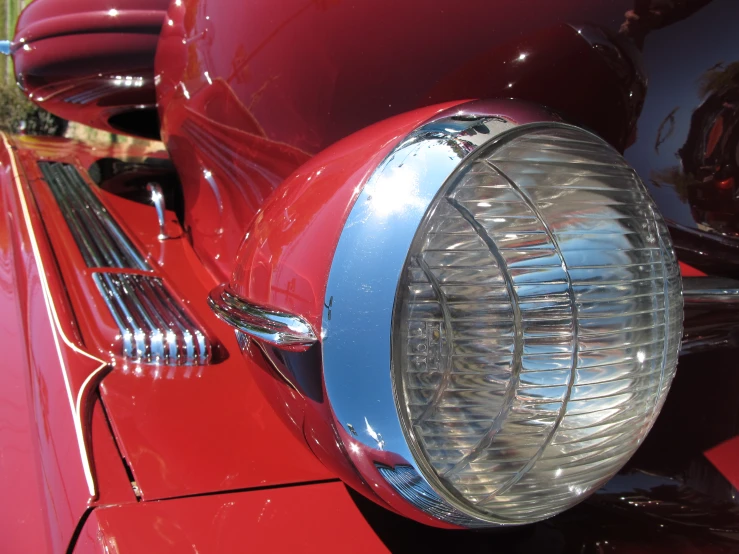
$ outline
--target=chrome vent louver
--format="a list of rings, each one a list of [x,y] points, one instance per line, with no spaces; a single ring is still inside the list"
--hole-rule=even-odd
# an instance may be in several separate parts
[[[39,162],[38,166],[58,204],[81,253],[88,267],[149,270],[149,266],[122,229],[91,190],[79,172],[73,165],[53,162]]]
[[[93,277],[120,331],[123,356],[134,362],[155,363],[166,365],[202,365],[210,363],[212,355],[212,347],[205,333],[201,331],[184,309],[180,301],[175,298],[163,284],[161,279],[145,275],[113,273],[94,273]]]

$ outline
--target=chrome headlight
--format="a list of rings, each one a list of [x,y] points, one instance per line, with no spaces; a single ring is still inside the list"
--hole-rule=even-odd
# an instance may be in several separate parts
[[[324,359],[326,386],[337,418],[373,447],[396,452],[409,462],[398,490],[431,514],[451,522],[517,524],[540,520],[568,508],[599,487],[629,459],[652,425],[675,372],[682,326],[682,302],[679,270],[665,225],[636,174],[608,144],[584,130],[559,123],[532,124],[501,130],[451,170],[439,168],[466,146],[458,120],[437,124],[436,132],[412,138],[391,155],[367,184],[347,223],[336,253],[326,295],[332,298],[331,319],[324,318]],[[465,132],[480,140],[480,133],[502,123],[483,119],[467,123]],[[380,466],[381,473],[392,482],[400,479],[392,468]],[[429,504],[429,490],[439,497]]]
[[[552,117],[527,105],[506,102],[472,103],[449,110],[413,131],[362,181],[359,194],[340,233],[328,276],[320,332],[300,334],[302,348],[321,349],[323,392],[306,396],[305,422],[300,429],[318,455],[353,486],[402,513],[423,521],[463,527],[521,524],[540,520],[567,509],[598,488],[628,460],[653,424],[675,372],[682,327],[681,279],[666,227],[638,177],[615,150],[592,133],[558,122],[528,123]],[[244,333],[282,348],[295,348],[273,329],[289,315],[264,310],[238,315],[219,290],[210,302]],[[270,245],[264,252],[288,252],[278,266],[300,276],[297,249]],[[295,370],[294,387],[306,376],[294,351],[279,370],[283,378]],[[247,271],[242,264],[235,292],[247,295]],[[271,260],[256,247],[243,260]],[[265,210],[264,222],[285,210],[277,204]],[[295,322],[310,328],[311,315],[297,312]],[[325,432],[311,420],[310,410],[326,420]],[[306,213],[299,222],[316,219]]]

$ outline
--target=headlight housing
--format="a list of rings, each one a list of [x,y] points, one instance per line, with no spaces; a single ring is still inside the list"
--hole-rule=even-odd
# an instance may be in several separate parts
[[[476,103],[450,109],[417,128],[398,144],[357,188],[360,193],[341,229],[322,302],[320,341],[324,395],[308,402],[325,420],[336,444],[335,459],[350,460],[356,474],[324,457],[354,487],[397,511],[428,523],[467,527],[522,524],[543,519],[568,508],[599,487],[625,463],[643,439],[659,411],[675,371],[682,326],[681,279],[666,227],[636,174],[611,146],[587,131],[555,121],[541,111],[516,102]],[[255,313],[265,314],[264,329],[273,326],[269,309],[252,309],[242,327],[231,312],[228,320],[246,334],[281,348],[290,347],[255,331]],[[331,442],[313,426],[314,452],[323,457]],[[232,288],[247,304],[243,266]],[[301,365],[291,359],[279,371],[283,377]],[[218,312],[222,290],[210,302]],[[265,209],[265,220],[278,207]],[[269,253],[289,251],[270,246]],[[260,253],[242,259],[265,259]]]

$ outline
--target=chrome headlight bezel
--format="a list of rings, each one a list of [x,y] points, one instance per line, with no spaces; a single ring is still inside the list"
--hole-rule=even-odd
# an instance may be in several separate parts
[[[362,448],[377,452],[391,453],[390,458],[405,461],[394,466],[375,461],[379,473],[407,501],[432,516],[452,524],[468,527],[526,523],[475,511],[448,490],[441,490],[430,464],[414,439],[414,433],[400,410],[401,403],[393,365],[393,317],[401,273],[405,269],[411,245],[422,222],[448,182],[465,167],[464,161],[483,146],[488,151],[521,135],[547,129],[571,129],[584,134],[582,129],[557,122],[538,122],[518,125],[502,118],[466,115],[441,118],[420,128],[400,144],[382,163],[367,182],[347,221],[337,247],[328,281],[322,333],[323,343],[324,382],[337,423],[351,433],[355,449]],[[596,488],[592,487],[572,495],[582,499]],[[659,408],[655,403],[655,411],[647,423],[650,427]]]
[[[411,245],[421,222],[443,185],[469,155],[481,146],[498,140],[527,120],[525,116],[517,121],[498,115],[497,103],[480,101],[441,114],[406,137],[378,167],[368,180],[349,215],[335,252],[328,280],[322,330],[323,376],[334,419],[352,441],[345,449],[351,458],[365,458],[368,451],[381,480],[374,487],[389,486],[415,509],[452,525],[466,527],[485,527],[497,524],[470,516],[439,496],[426,478],[428,468],[423,468],[412,451],[397,408],[391,367],[392,321],[398,283]],[[392,175],[398,172],[411,183],[412,190],[395,190]],[[533,120],[557,120],[553,116],[540,112],[533,114]],[[363,353],[362,359],[352,359],[357,352]],[[377,461],[383,458],[390,460],[387,464]],[[402,475],[392,474],[399,467]]]
[[[409,461],[413,459],[397,414],[390,368],[392,315],[398,283],[411,243],[424,216],[443,184],[458,167],[464,158],[491,138],[517,126],[514,122],[494,116],[463,115],[440,118],[420,128],[404,140],[380,165],[367,182],[349,216],[336,249],[328,280],[322,331],[324,383],[337,421],[349,431],[356,441],[371,449],[393,453]],[[413,183],[414,190],[397,191],[391,175],[399,170]],[[351,359],[359,351],[367,356],[359,361]],[[484,127],[486,132],[475,132],[474,127]],[[397,194],[406,194],[406,202],[398,198]]]

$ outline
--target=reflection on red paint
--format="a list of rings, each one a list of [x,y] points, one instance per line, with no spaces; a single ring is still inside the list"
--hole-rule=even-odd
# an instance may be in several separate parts
[[[728,190],[733,189],[734,185],[734,180],[733,176],[723,180],[717,181],[717,186],[721,189]]]
[[[692,266],[682,262],[679,262],[680,270],[683,278],[690,277],[705,277],[707,274],[697,269]]]
[[[703,453],[708,459],[736,489],[739,489],[739,435]]]

